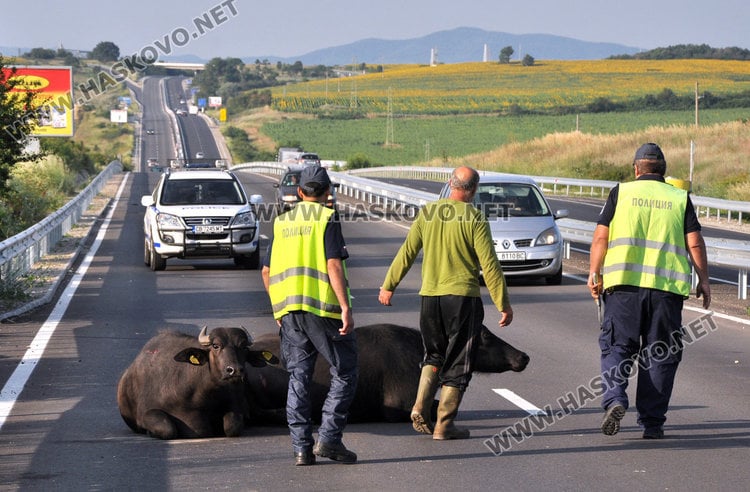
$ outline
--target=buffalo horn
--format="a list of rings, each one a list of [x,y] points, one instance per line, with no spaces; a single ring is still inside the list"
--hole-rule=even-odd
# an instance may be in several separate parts
[[[204,325],[199,335],[198,339],[200,344],[204,346],[206,346],[210,345],[210,338],[207,333],[207,327],[208,326]]]

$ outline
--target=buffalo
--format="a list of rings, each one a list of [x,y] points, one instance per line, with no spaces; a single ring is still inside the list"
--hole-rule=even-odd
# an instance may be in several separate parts
[[[414,329],[390,324],[376,324],[357,328],[356,333],[359,352],[359,378],[355,397],[350,408],[349,422],[411,422],[410,413],[416,397],[420,373],[419,365],[423,358],[423,346],[420,332]],[[285,414],[288,380],[288,373],[282,366],[247,369],[245,387],[249,407],[248,424],[282,424],[286,422]],[[476,357],[475,371],[485,373],[501,373],[509,370],[519,372],[525,370],[530,357],[496,336],[483,325]],[[322,407],[329,388],[330,381],[329,364],[320,356],[316,363],[311,390],[314,418],[319,420]],[[257,337],[253,348],[279,354],[280,340],[276,333]]]
[[[164,331],[149,340],[134,361],[124,372],[118,384],[117,401],[122,418],[133,431],[164,439],[213,437],[218,436],[236,437],[242,433],[247,408],[242,386],[247,365],[258,367],[278,362],[274,355],[251,349],[251,340],[243,328],[214,328],[208,334],[205,325],[197,337],[173,331]]]

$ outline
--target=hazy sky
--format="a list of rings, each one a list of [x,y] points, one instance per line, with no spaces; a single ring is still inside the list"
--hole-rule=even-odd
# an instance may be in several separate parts
[[[65,48],[89,50],[101,41],[111,41],[119,46],[122,55],[139,53],[146,47],[156,47],[161,57],[167,51],[175,55],[194,54],[203,58],[237,56],[298,56],[317,49],[345,44],[367,38],[406,39],[457,27],[472,27],[515,34],[550,34],[597,42],[612,42],[645,49],[680,44],[708,44],[714,47],[737,46],[750,49],[750,0],[717,0],[698,2],[691,0],[497,0],[127,0],[32,0],[28,2],[0,0],[0,46],[41,47],[55,48],[62,44]],[[195,18],[205,19],[196,28]]]

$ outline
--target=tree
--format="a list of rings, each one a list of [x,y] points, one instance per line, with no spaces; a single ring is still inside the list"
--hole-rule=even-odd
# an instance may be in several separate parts
[[[120,57],[120,52],[119,47],[112,42],[104,41],[97,44],[92,51],[90,55],[90,58],[98,60],[102,62],[117,61]]]
[[[526,54],[522,60],[522,65],[525,66],[532,66],[535,64],[535,60],[533,56]]]
[[[510,63],[510,60],[514,52],[513,48],[511,46],[507,46],[503,48],[502,48],[500,52],[499,59],[499,63],[503,64],[507,64]]]
[[[7,192],[7,181],[11,170],[16,163],[23,161],[36,160],[42,155],[32,156],[24,154],[24,150],[27,144],[26,135],[30,134],[36,125],[36,115],[34,111],[34,93],[30,91],[11,92],[20,83],[19,79],[15,79],[16,68],[7,66],[4,58],[0,54],[0,198]]]

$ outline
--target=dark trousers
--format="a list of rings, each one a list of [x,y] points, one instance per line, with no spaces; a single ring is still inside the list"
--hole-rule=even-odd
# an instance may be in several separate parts
[[[318,430],[319,440],[328,444],[337,444],[341,442],[349,408],[355,394],[358,373],[357,358],[356,330],[342,337],[338,331],[342,325],[340,320],[325,318],[306,312],[299,311],[286,314],[281,320],[281,356],[289,374],[289,381],[286,412],[294,452],[310,450],[314,444],[311,399],[310,392],[316,360],[320,353],[330,365],[331,381],[330,388],[323,406],[321,424]]]
[[[626,392],[629,376],[634,369],[634,361],[638,361],[636,404],[639,424],[644,427],[659,427],[666,421],[666,415],[677,369],[682,356],[681,315],[684,297],[659,290],[622,286],[604,295],[604,315],[599,340],[601,352],[601,369],[606,390],[603,396],[602,405],[605,409],[617,402],[628,408],[628,398]]]
[[[441,385],[453,386],[465,391],[472,376],[473,367],[484,315],[482,300],[478,297],[470,297],[448,295],[444,296],[425,296],[421,298],[420,327],[425,352],[423,365],[433,365],[439,368],[439,381]]]

